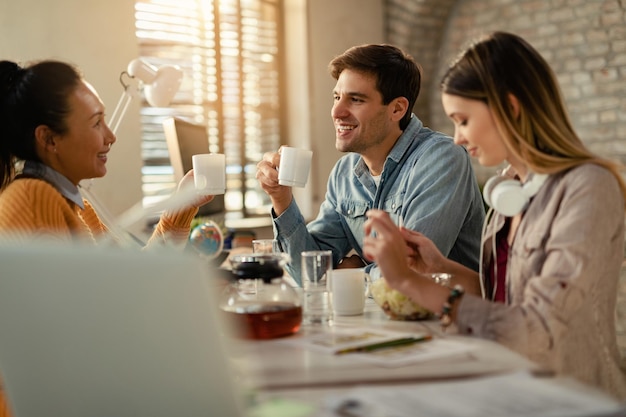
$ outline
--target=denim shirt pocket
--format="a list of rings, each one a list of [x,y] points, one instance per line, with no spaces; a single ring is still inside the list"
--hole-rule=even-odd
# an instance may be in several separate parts
[[[366,219],[365,214],[370,208],[368,203],[363,201],[357,201],[345,200],[337,205],[336,211],[341,215],[357,241],[358,242],[362,242],[363,234],[363,226]]]
[[[390,216],[391,220],[397,225],[404,225],[404,222],[402,218],[403,196],[404,193],[399,193],[389,197],[383,202],[382,206],[382,210],[386,211]]]

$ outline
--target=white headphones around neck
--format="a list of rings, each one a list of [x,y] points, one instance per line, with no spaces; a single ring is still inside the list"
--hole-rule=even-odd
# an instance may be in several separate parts
[[[524,184],[518,180],[503,176],[498,176],[490,178],[485,184],[483,191],[483,195],[485,202],[497,212],[505,216],[510,217],[514,216],[525,210],[528,205],[530,200],[540,189],[548,177],[548,174],[539,174],[529,173],[529,178]]]

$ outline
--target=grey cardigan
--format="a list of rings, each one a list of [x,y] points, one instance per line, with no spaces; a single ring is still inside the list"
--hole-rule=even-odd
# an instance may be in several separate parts
[[[617,181],[609,171],[597,165],[585,164],[564,172],[551,175],[527,208],[510,249],[506,277],[506,303],[497,303],[475,296],[466,295],[458,306],[457,325],[460,333],[471,334],[497,341],[524,355],[538,364],[560,374],[570,376],[603,390],[620,399],[626,399],[626,379],[620,367],[620,354],[617,347],[615,331],[615,305],[620,270],[624,257],[624,200]],[[493,253],[492,236],[503,226],[504,218],[496,213],[488,223],[483,238],[483,271]]]

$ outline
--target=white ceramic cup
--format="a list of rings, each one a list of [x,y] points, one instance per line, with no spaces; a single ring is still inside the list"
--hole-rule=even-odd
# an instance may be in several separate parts
[[[208,195],[214,195],[225,194],[226,179],[225,164],[225,154],[208,153],[210,154],[197,154],[192,156],[192,161],[194,173],[194,182],[196,190],[199,194]]]
[[[331,297],[334,314],[338,316],[346,316],[363,314],[368,288],[368,277],[364,269],[358,268],[345,268],[343,269],[336,269],[332,271],[331,278]]]
[[[282,147],[280,151],[280,163],[278,169],[278,179],[280,185],[300,187],[304,187],[306,184],[308,179],[312,157],[312,151],[304,149],[289,147]]]

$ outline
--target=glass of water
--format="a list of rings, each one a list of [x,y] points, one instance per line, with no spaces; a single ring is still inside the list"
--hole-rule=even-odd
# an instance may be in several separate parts
[[[333,318],[333,310],[331,305],[330,290],[330,280],[333,267],[332,254],[331,250],[318,250],[314,251],[305,251],[301,253],[302,271],[303,305],[303,324],[332,324]]]

